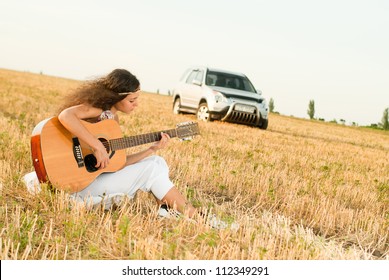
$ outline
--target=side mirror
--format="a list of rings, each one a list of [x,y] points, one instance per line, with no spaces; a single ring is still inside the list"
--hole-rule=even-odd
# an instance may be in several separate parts
[[[202,85],[201,81],[197,80],[193,80],[192,83],[192,84],[200,86]]]
[[[260,89],[256,89],[256,92],[260,95],[262,95],[262,91]]]

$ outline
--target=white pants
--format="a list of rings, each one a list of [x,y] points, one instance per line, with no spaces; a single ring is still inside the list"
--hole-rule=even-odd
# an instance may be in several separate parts
[[[138,190],[141,190],[147,192],[152,192],[155,197],[161,200],[173,186],[173,184],[169,178],[169,169],[164,159],[159,156],[151,156],[131,165],[125,167],[117,172],[111,173],[104,173],[100,175],[87,187],[81,191],[72,195],[76,200],[85,202],[91,206],[98,204],[104,203],[105,208],[109,208],[113,203],[118,203],[125,197],[133,198]]]

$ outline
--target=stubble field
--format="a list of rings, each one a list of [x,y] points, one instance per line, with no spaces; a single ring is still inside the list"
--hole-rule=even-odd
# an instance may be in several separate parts
[[[169,163],[171,179],[195,206],[211,210],[227,222],[235,221],[241,225],[238,230],[215,230],[199,222],[184,219],[170,220],[158,218],[154,199],[147,193],[139,193],[134,200],[126,201],[121,207],[109,210],[89,209],[70,200],[66,193],[51,190],[44,185],[40,193],[33,195],[27,192],[22,180],[23,175],[33,170],[30,153],[30,136],[33,128],[40,121],[56,114],[58,107],[64,96],[79,85],[78,81],[0,69],[0,259],[133,259],[150,260],[173,259],[215,259],[246,260],[263,259],[274,260],[389,259],[389,132],[300,119],[271,114],[268,131],[246,126],[219,122],[199,123],[201,135],[188,143],[172,139],[168,148],[158,152]],[[125,135],[133,135],[173,128],[178,122],[197,121],[193,115],[173,115],[171,97],[142,92],[139,108],[132,115],[121,117],[121,125]],[[130,154],[143,146],[127,150]]]

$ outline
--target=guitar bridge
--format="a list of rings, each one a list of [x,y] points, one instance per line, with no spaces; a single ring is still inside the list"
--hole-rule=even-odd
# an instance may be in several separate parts
[[[76,161],[79,168],[84,167],[84,160],[83,158],[81,146],[79,141],[77,137],[73,137],[72,139],[73,143],[73,151],[74,157]]]

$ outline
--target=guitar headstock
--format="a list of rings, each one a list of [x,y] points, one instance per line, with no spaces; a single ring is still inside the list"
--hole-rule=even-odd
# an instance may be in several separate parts
[[[176,127],[177,137],[184,141],[185,140],[189,140],[193,139],[193,136],[201,134],[200,133],[198,123],[188,121],[190,122],[183,122],[176,125]]]

